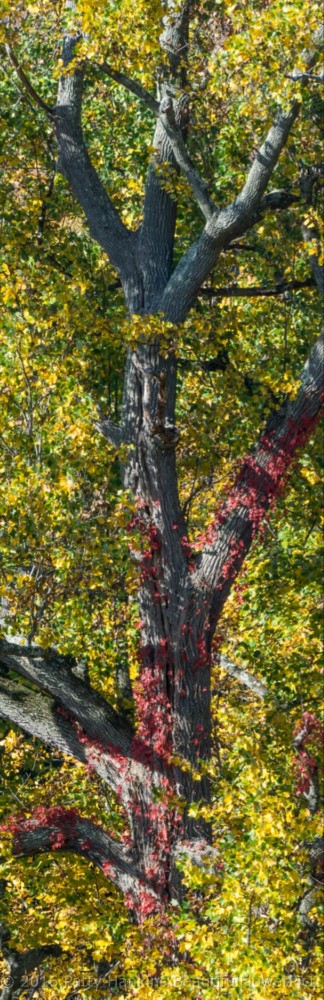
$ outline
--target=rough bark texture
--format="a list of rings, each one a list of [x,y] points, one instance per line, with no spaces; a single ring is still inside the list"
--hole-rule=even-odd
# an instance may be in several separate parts
[[[211,837],[206,823],[188,817],[190,804],[209,797],[208,779],[193,780],[194,768],[210,754],[210,664],[213,633],[226,598],[264,516],[274,502],[288,468],[319,419],[323,341],[316,344],[302,374],[299,395],[272,414],[252,453],[247,456],[209,531],[204,551],[196,558],[191,551],[177,492],[176,449],[179,434],[175,425],[176,359],[161,353],[159,342],[141,342],[127,358],[121,424],[117,427],[107,419],[98,422],[107,439],[127,447],[122,481],[136,496],[137,510],[133,526],[142,534],[143,546],[139,572],[139,596],[141,627],[140,676],[133,692],[137,721],[136,731],[90,685],[74,676],[70,659],[45,650],[4,640],[0,644],[1,662],[10,673],[0,683],[0,715],[41,739],[93,767],[117,793],[126,810],[129,827],[129,846],[114,844],[105,832],[75,814],[36,815],[28,825],[22,821],[13,827],[16,854],[56,849],[84,853],[117,883],[137,920],[166,906],[172,897],[182,895],[176,860],[181,842],[190,842],[202,858]],[[159,87],[159,112],[153,141],[154,155],[147,176],[143,222],[137,234],[127,231],[89,158],[82,132],[81,115],[84,68],[67,71],[75,49],[76,37],[65,38],[63,55],[66,72],[59,84],[57,106],[51,110],[59,151],[59,169],[65,175],[87,218],[92,236],[101,244],[119,274],[129,313],[161,313],[175,325],[183,320],[220,254],[235,238],[251,228],[263,210],[277,210],[286,199],[263,196],[299,111],[298,103],[278,115],[252,165],[242,191],[218,214],[185,150],[188,115],[185,84],[190,3],[175,4],[166,2],[161,45],[168,57],[164,77]],[[164,162],[183,169],[208,220],[202,233],[173,270],[173,243],[176,218],[176,205],[161,185],[156,166]],[[39,689],[39,694],[11,679],[21,675]],[[320,283],[317,259],[313,271],[319,288]]]

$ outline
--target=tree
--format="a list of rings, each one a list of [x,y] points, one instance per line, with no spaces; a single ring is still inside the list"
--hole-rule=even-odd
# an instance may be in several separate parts
[[[258,435],[232,475],[232,482],[218,499],[210,487],[207,508],[215,513],[199,539],[189,542],[186,509],[180,502],[176,459],[181,443],[176,414],[176,388],[182,362],[180,351],[190,337],[190,318],[198,300],[194,337],[199,337],[206,321],[202,298],[215,307],[222,298],[292,294],[298,288],[323,293],[323,269],[318,249],[317,216],[312,213],[322,171],[316,163],[297,178],[294,153],[282,169],[282,187],[265,193],[307,103],[309,85],[317,87],[316,66],[324,37],[313,29],[305,52],[298,37],[297,70],[292,57],[282,103],[256,152],[245,135],[242,159],[234,169],[235,195],[230,201],[219,188],[219,207],[188,150],[201,138],[201,165],[208,157],[201,126],[195,117],[209,81],[219,78],[218,52],[229,43],[229,72],[240,51],[230,42],[234,24],[225,4],[218,21],[211,5],[171,2],[152,6],[152,36],[148,43],[157,84],[157,97],[145,86],[134,55],[128,58],[123,33],[119,45],[112,33],[110,4],[100,4],[94,20],[89,5],[68,3],[52,12],[47,3],[18,7],[17,15],[3,18],[5,52],[24,99],[37,107],[46,126],[51,159],[54,135],[59,157],[55,169],[65,178],[87,221],[92,238],[107,257],[122,290],[129,321],[121,320],[128,345],[119,421],[100,411],[96,428],[120,459],[114,470],[115,483],[132,512],[128,529],[137,582],[139,674],[132,684],[124,656],[119,667],[119,696],[105,697],[90,679],[82,659],[82,638],[79,657],[64,651],[65,638],[46,647],[43,614],[51,600],[48,576],[39,574],[40,601],[25,639],[8,635],[8,614],[1,645],[0,717],[89,768],[117,798],[124,811],[125,829],[119,839],[75,809],[57,803],[49,809],[39,806],[28,819],[17,814],[8,823],[16,856],[36,856],[41,853],[68,851],[91,861],[117,886],[137,924],[183,900],[185,890],[180,871],[184,858],[219,877],[221,869],[209,822],[211,737],[211,673],[214,639],[226,603],[251,547],[277,500],[292,464],[310,439],[320,416],[322,339],[315,341],[302,369],[275,394],[270,386],[266,418],[261,398]],[[156,121],[143,198],[143,217],[135,229],[124,220],[120,195],[112,198],[90,156],[85,134],[89,131],[89,86],[93,78],[122,87],[129,116],[128,94],[134,95],[143,111],[143,128]],[[224,254],[231,253],[230,264],[237,278],[237,253],[249,251],[244,237],[256,227],[270,226],[283,213],[308,202],[303,236],[310,253],[306,277],[269,280],[263,269],[261,285],[222,282]],[[39,34],[35,51],[48,52],[49,42],[42,33],[46,22],[64,35],[56,104],[40,96],[20,51],[25,31],[28,42],[36,25]],[[21,588],[33,601],[33,542],[21,562]],[[205,370],[227,372],[229,352],[220,346],[216,358],[204,360]],[[196,239],[190,237],[186,199],[192,196],[206,222],[199,230],[199,212],[191,208]],[[43,244],[47,206],[45,195],[39,216],[38,243]],[[21,353],[22,377],[30,399],[34,390]],[[126,34],[134,23],[134,4],[125,5]],[[48,263],[64,272],[64,257],[49,252]],[[181,247],[174,248],[179,194]],[[257,385],[247,378],[244,389],[260,402]],[[191,478],[187,509],[195,498],[195,484]],[[2,593],[10,606],[10,576]],[[208,45],[211,68],[201,68]],[[216,125],[211,114],[211,145]],[[32,405],[26,417],[31,431]],[[228,673],[236,669],[223,658]],[[270,94],[269,108],[279,101]],[[122,4],[112,8],[117,19]]]

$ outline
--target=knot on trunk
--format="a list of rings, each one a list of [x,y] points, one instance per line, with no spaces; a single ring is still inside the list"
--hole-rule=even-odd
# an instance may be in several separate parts
[[[175,425],[171,424],[166,419],[163,424],[159,423],[153,425],[151,431],[152,435],[155,439],[155,443],[162,449],[170,449],[175,447],[178,443],[180,435],[178,430]]]

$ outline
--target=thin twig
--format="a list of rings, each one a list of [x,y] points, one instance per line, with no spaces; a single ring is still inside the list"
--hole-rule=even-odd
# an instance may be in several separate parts
[[[243,297],[263,297],[278,296],[290,291],[298,290],[309,287],[315,287],[315,281],[312,276],[304,280],[294,280],[290,282],[278,282],[276,285],[267,287],[259,286],[240,286],[236,284],[229,286],[223,286],[216,288],[204,286],[200,289],[200,294],[204,295],[210,298]]]
[[[5,50],[7,55],[15,69],[18,76],[25,89],[34,102],[49,116],[53,116],[53,111],[49,105],[45,102],[35,89],[16,57],[11,45],[7,43],[5,46]]]

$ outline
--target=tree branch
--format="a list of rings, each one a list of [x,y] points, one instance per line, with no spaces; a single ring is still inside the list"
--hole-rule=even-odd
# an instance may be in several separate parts
[[[66,177],[88,220],[91,235],[105,250],[114,266],[120,274],[127,296],[130,296],[130,288],[134,283],[134,234],[130,233],[121,220],[91,161],[84,142],[81,123],[81,115],[83,80],[83,67],[80,65],[69,74],[68,66],[75,56],[75,48],[78,41],[78,36],[66,35],[63,44],[63,57],[64,73],[60,79],[56,107],[50,107],[37,92],[20,64],[10,44],[5,45],[6,52],[26,92],[37,105],[44,111],[54,124],[59,150],[58,170]]]
[[[263,144],[257,153],[242,190],[236,199],[235,206],[246,216],[250,216],[258,207],[277,163],[280,154],[286,143],[292,127],[299,113],[300,107],[299,102],[294,102],[288,112],[278,111],[275,121],[271,127]]]
[[[35,89],[19,62],[10,44],[6,44],[5,49],[6,53],[16,72],[22,84],[24,89],[29,95],[34,103],[36,103],[51,119],[52,117],[53,109],[45,102]]]
[[[308,754],[304,744],[305,739],[310,734],[307,725],[303,725],[293,739],[293,746],[300,760],[300,766],[303,779],[301,792],[297,790],[297,795],[302,793],[311,814],[315,814],[320,808],[321,802],[319,772],[318,764]],[[248,671],[235,664],[222,654],[219,658],[220,667],[264,701],[265,697],[270,700],[279,711],[283,711],[287,706],[281,704],[264,683],[255,677]],[[305,845],[311,848],[310,853],[310,859],[314,875],[319,860],[323,861],[324,845],[324,838],[318,837],[312,842]]]
[[[95,424],[96,429],[100,432],[113,447],[118,448],[120,447],[124,440],[123,428],[121,427],[109,418],[104,416],[99,409],[99,420]]]
[[[287,399],[279,411],[272,412],[255,448],[244,460],[235,481],[209,530],[209,541],[199,559],[196,574],[195,585],[212,595],[212,617],[219,614],[235,578],[268,511],[274,503],[290,466],[298,450],[308,439],[320,416],[322,397],[324,338],[323,333],[313,347],[301,376],[301,387],[295,399]]]
[[[8,669],[12,670],[38,686],[42,691],[52,695],[58,704],[68,711],[73,718],[80,724],[90,738],[113,746],[126,757],[131,757],[132,753],[131,747],[133,735],[133,731],[126,719],[112,708],[101,695],[71,671],[71,658],[58,654],[54,649],[44,650],[36,646],[23,646],[1,638],[0,643],[0,660]]]
[[[10,722],[29,734],[56,748],[61,752],[71,755],[86,764],[86,755],[85,748],[79,742],[69,721],[61,716],[56,710],[54,701],[39,693],[31,690],[10,678],[0,677],[0,717]]]
[[[308,78],[314,75],[309,73],[309,70],[315,66],[318,60],[318,54],[324,43],[324,26],[322,23],[321,25],[314,34],[312,50],[304,50],[301,58],[305,65],[304,71],[296,67],[287,77],[300,83],[304,81],[307,82]]]
[[[170,279],[163,293],[157,309],[162,312],[174,323],[182,322],[195,299],[200,287],[215,265],[222,251],[238,236],[242,235],[255,224],[260,203],[266,187],[288,137],[299,110],[299,105],[295,102],[290,114],[279,114],[256,158],[241,193],[225,208],[218,215],[215,211],[208,221],[202,234],[181,259]]]
[[[13,850],[15,857],[32,856],[53,851],[73,853],[86,858],[101,870],[126,896],[130,894],[134,900],[143,890],[144,883],[143,876],[137,865],[137,859],[132,850],[111,837],[102,827],[81,816],[75,808],[67,809],[60,806],[47,809],[39,807],[30,819],[12,817],[7,822],[7,827],[13,837]],[[157,899],[156,894],[148,880],[147,885],[153,899]]]
[[[43,963],[47,958],[54,957],[58,957],[63,953],[60,945],[56,944],[40,946],[21,953],[9,946],[10,933],[3,924],[0,924],[0,948],[5,961],[8,967],[8,979],[4,986],[0,995],[0,1000],[17,1000],[21,991],[26,989],[26,977]]]
[[[181,129],[177,127],[176,122],[172,98],[168,95],[161,102],[159,112],[159,116],[169,140],[176,162],[186,178],[200,208],[206,219],[210,219],[215,212],[215,206],[209,195],[207,185],[202,180],[187,151],[185,143],[181,133]]]
[[[318,763],[309,752],[308,747],[309,734],[313,731],[309,729],[309,716],[305,712],[303,716],[303,721],[299,729],[295,733],[293,741],[293,746],[297,754],[297,765],[301,781],[300,780],[299,794],[302,794],[306,801],[310,811],[313,815],[320,809],[321,801],[321,794]],[[318,739],[320,745],[323,745],[323,728],[319,722],[320,732]]]
[[[314,281],[322,298],[324,298],[324,265],[319,263],[320,252],[321,252],[319,236],[318,232],[313,225],[309,226],[305,222],[302,226],[302,235],[305,243],[315,248],[309,255],[309,259]]]
[[[63,60],[64,72],[60,79],[56,107],[52,110],[59,151],[58,169],[65,176],[84,211],[88,221],[91,234],[108,254],[113,265],[120,274],[124,286],[128,288],[134,269],[134,234],[129,232],[122,222],[91,161],[84,141],[81,122],[81,115],[84,68],[80,65],[69,73],[69,65],[75,57],[75,48],[78,40],[76,36],[66,35],[63,45]]]
[[[184,320],[201,286],[216,263],[220,254],[236,237],[241,235],[253,226],[257,220],[260,210],[264,210],[271,205],[261,207],[264,193],[299,112],[301,106],[295,100],[288,111],[278,110],[275,121],[268,133],[253,162],[242,190],[232,202],[218,213],[214,212],[207,222],[202,234],[184,255],[175,269],[155,308],[164,314],[172,323],[179,323]],[[309,61],[318,57],[322,41],[322,35],[315,38],[316,51],[308,54]]]
[[[152,138],[154,151],[148,171],[145,188],[143,221],[139,234],[139,253],[143,268],[144,288],[146,307],[154,309],[171,275],[173,262],[173,248],[176,219],[176,200],[165,188],[165,180],[163,170],[168,165],[176,169],[177,165],[171,143],[159,118]],[[180,3],[176,0],[166,0],[163,22],[163,31],[160,37],[163,63],[163,77],[158,80],[159,100],[169,95],[173,98],[177,126],[181,129],[187,125],[187,95],[185,91],[186,73],[185,67],[188,51],[188,41],[190,6],[189,0]]]
[[[294,194],[287,189],[274,189],[262,198],[260,203],[259,210],[260,216],[267,211],[277,211],[286,210],[290,205],[300,201],[300,196]]]
[[[304,280],[282,281],[277,282],[274,286],[265,287],[261,286],[247,286],[245,287],[235,284],[228,286],[222,286],[214,288],[206,286],[201,288],[200,294],[206,296],[212,300],[217,298],[238,297],[269,297],[278,296],[288,292],[299,290],[310,287],[315,287],[315,279],[311,277]]]
[[[105,74],[125,89],[132,93],[145,103],[157,117],[159,113],[159,104],[139,82],[112,68],[106,61],[100,64],[95,64],[99,70]]]
[[[100,747],[100,754],[96,742],[86,741],[83,733],[67,714],[62,714],[54,700],[38,692],[32,691],[10,678],[0,677],[0,718],[7,720],[21,730],[77,760],[94,771],[114,790],[120,785],[120,769],[112,754]]]
[[[245,669],[235,664],[222,654],[219,658],[219,663],[220,667],[250,690],[262,700],[269,697],[273,697],[264,682],[261,681]]]
[[[159,104],[139,82],[114,69],[105,62],[97,65],[99,69],[106,73],[109,77],[142,100],[160,120],[169,139],[176,162],[186,178],[206,219],[210,218],[214,211],[215,207],[209,195],[207,185],[203,182],[189,156],[182,136],[181,129],[177,127],[172,98],[168,93]]]
[[[160,120],[169,139],[176,162],[186,177],[204,216],[209,219],[216,209],[209,195],[207,185],[203,182],[188,153],[182,136],[181,129],[177,127],[173,101],[169,94],[164,97],[160,104],[136,81],[111,68],[106,62],[97,67],[126,89],[140,98]]]

